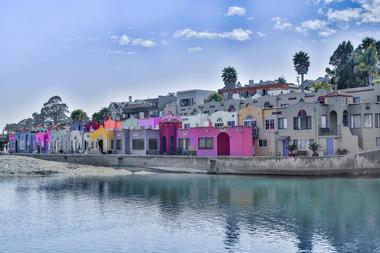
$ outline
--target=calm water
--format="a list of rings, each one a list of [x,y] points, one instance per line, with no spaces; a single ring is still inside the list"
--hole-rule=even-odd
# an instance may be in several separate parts
[[[106,178],[102,177],[80,178],[0,178],[0,253],[23,252],[27,253],[42,252],[222,252],[380,252],[380,179],[324,179],[247,177],[233,176],[177,175],[162,174]]]

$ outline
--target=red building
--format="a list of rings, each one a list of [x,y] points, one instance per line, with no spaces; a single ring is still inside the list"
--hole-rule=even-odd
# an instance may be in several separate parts
[[[172,155],[176,154],[177,148],[177,130],[182,127],[182,122],[175,117],[169,117],[164,119],[159,123],[160,135],[160,140],[161,146],[160,153],[163,154],[167,154]]]
[[[285,83],[275,83],[273,84],[249,85],[241,87],[229,88],[225,88],[227,87],[218,90],[218,93],[224,97],[224,99],[231,99],[233,94],[239,94],[241,98],[242,97],[247,98],[245,97],[250,97],[254,95],[260,91],[260,95],[265,95],[268,91],[273,90],[285,90],[289,89],[289,84]]]

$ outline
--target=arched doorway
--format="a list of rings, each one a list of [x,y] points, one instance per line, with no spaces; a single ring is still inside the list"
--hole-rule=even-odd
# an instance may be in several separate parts
[[[103,154],[104,153],[103,140],[102,139],[98,141],[98,144],[99,152]]]
[[[228,134],[224,132],[222,133],[220,133],[217,138],[217,152],[218,156],[229,156],[230,154],[230,138]]]
[[[161,153],[163,154],[167,153],[167,145],[166,138],[164,135],[161,140]]]
[[[337,121],[337,113],[335,111],[331,111],[330,114],[330,132],[333,134],[337,134],[338,130]]]

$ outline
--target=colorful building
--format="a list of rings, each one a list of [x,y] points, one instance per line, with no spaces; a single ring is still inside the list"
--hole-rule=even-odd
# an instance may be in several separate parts
[[[160,149],[160,153],[163,154],[168,154],[173,155],[177,153],[177,132],[182,126],[182,122],[175,117],[167,117],[162,120],[159,124],[160,134],[160,143],[161,141]]]
[[[41,129],[37,132],[35,133],[33,145],[33,151],[37,153],[42,153],[46,154],[49,153],[49,145],[51,136],[50,135],[50,130],[48,129]]]
[[[160,131],[158,130],[148,129],[144,129],[142,130],[129,130],[129,148],[130,154],[138,155],[155,154],[159,154],[160,142]]]
[[[70,137],[69,126],[64,124],[60,124],[53,127],[50,131],[50,139],[49,148],[50,153],[54,154],[63,153],[69,153],[70,151]]]
[[[123,129],[121,130],[114,130],[114,138],[113,153],[118,154],[129,154],[130,152],[129,129]]]
[[[107,118],[109,119],[105,121],[104,124],[103,123],[105,129],[113,130],[116,129],[122,129],[122,123],[120,121],[116,121],[111,118]]]
[[[253,148],[252,127],[237,126],[235,127],[224,127],[220,128],[208,127],[203,127],[187,129],[178,129],[177,134],[177,138],[179,150],[184,154],[188,153],[195,152],[197,156],[252,156]]]
[[[160,121],[160,117],[152,117],[148,118],[142,118],[137,120],[137,125],[139,129],[158,129]]]
[[[105,129],[102,125],[96,130],[89,133],[91,142],[90,147],[90,152],[96,153],[100,153],[104,154],[108,153],[112,153],[113,147],[114,134],[113,130]]]

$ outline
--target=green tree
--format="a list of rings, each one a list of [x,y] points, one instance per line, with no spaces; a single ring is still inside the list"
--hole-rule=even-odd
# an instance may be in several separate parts
[[[357,71],[366,73],[368,78],[368,85],[373,85],[373,84],[372,80],[377,76],[378,72],[378,63],[377,52],[375,47],[373,43],[365,49],[364,52],[358,52],[355,56],[356,59],[358,64],[355,66],[355,70]]]
[[[298,147],[296,143],[293,143],[288,145],[288,149],[290,153],[291,156],[295,155],[296,150],[297,152]]]
[[[221,76],[226,87],[227,86],[235,86],[237,81],[237,72],[235,68],[228,66],[229,67],[225,67],[222,72],[222,76]]]
[[[293,61],[294,67],[296,71],[300,76],[301,74],[301,87],[302,93],[304,90],[304,86],[303,88],[304,80],[304,75],[307,74],[310,64],[310,58],[306,52],[300,51],[293,56]]]
[[[360,48],[363,50],[367,50],[366,49],[371,46],[376,46],[376,42],[377,43],[375,39],[371,37],[365,37],[362,41],[361,46],[360,44]]]
[[[331,85],[329,83],[325,82],[315,82],[317,83],[313,83],[312,86],[312,87],[314,90],[316,92],[321,89],[325,90],[326,91],[330,91],[331,89]]]
[[[92,116],[92,120],[98,122],[103,122],[109,118],[111,114],[111,113],[110,109],[106,107],[103,107],[99,112],[95,112]]]
[[[207,99],[207,102],[216,101],[222,101],[223,98],[222,95],[218,94],[220,93],[214,92],[216,93],[213,93],[210,95],[209,96]]]
[[[87,113],[80,109],[76,109],[78,110],[74,110],[71,112],[70,119],[74,122],[84,123],[88,121],[89,120],[89,116],[88,118]]]
[[[360,48],[354,49],[354,47],[350,41],[344,41],[340,43],[330,58],[329,64],[334,68],[326,68],[327,73],[331,79],[331,83],[335,85],[338,89],[342,89],[356,87],[361,86],[365,84],[367,79],[366,73],[362,73],[354,70],[357,63],[354,55],[361,52]]]
[[[43,104],[43,106],[41,110],[41,114],[45,119],[49,119],[53,120],[54,124],[62,123],[67,122],[68,118],[66,114],[70,111],[68,111],[68,106],[62,101],[61,97],[57,96],[52,96],[47,102]]]
[[[278,78],[277,81],[279,83],[286,83],[286,79],[282,76]]]
[[[45,117],[40,113],[35,112],[35,113],[32,114],[32,115],[34,122],[34,126],[36,127],[41,125],[43,126],[45,122]]]

